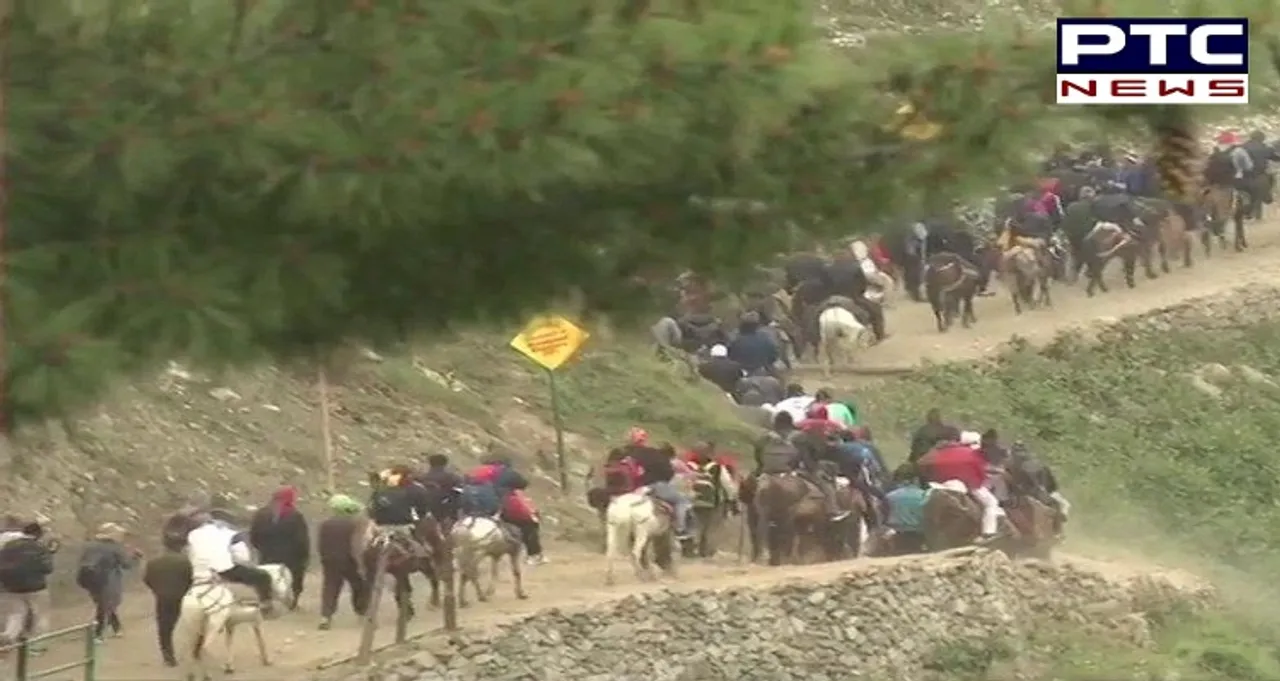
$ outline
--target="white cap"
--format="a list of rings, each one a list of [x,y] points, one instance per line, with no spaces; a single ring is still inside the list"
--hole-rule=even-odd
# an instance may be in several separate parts
[[[728,357],[728,350],[726,346],[722,344],[716,344],[710,348],[710,357]]]
[[[974,447],[978,447],[981,442],[981,435],[975,431],[962,431],[960,438],[960,443]]]

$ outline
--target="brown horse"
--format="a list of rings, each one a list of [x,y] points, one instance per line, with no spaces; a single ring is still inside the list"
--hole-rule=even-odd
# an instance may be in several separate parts
[[[1086,295],[1092,296],[1099,290],[1105,293],[1109,290],[1102,278],[1106,264],[1113,258],[1118,257],[1122,263],[1125,282],[1130,289],[1136,286],[1135,276],[1137,261],[1142,257],[1150,278],[1155,276],[1149,265],[1149,252],[1141,241],[1118,224],[1107,222],[1097,222],[1084,238],[1081,245],[1081,258],[1087,278]]]
[[[997,538],[987,545],[1003,551],[1012,557],[1030,556],[1047,558],[1056,540],[1054,525],[1054,512],[1047,506],[1027,495],[1016,495],[1004,504],[1005,514],[1000,517]],[[981,505],[967,494],[945,489],[933,489],[924,507],[924,537],[927,551],[939,551],[973,544],[981,535]]]
[[[371,520],[365,519],[353,536],[353,554],[361,568],[364,581],[372,589],[380,555],[385,553],[385,573],[394,580],[394,594],[400,617],[406,620],[415,616],[410,578],[415,573],[421,574],[428,579],[431,590],[429,607],[439,607],[440,601],[439,564],[447,558],[443,529],[434,516],[429,515],[417,522],[412,530],[412,538],[418,542],[418,548],[405,541],[403,535],[387,531],[374,525]]]
[[[824,533],[826,544],[825,551],[827,560],[836,560],[859,557],[863,552],[863,536],[864,528],[871,529],[874,516],[872,504],[861,491],[846,481],[836,489],[835,495],[837,506],[849,514],[842,519],[830,523],[830,531]]]
[[[944,332],[951,327],[956,316],[960,314],[962,326],[967,328],[977,320],[973,310],[973,299],[977,292],[979,272],[972,264],[954,253],[936,253],[928,258],[923,273],[927,296],[934,314],[939,333]]]
[[[748,522],[752,537],[752,559],[757,560],[762,550],[767,550],[769,565],[780,565],[787,559],[804,560],[811,559],[823,546],[819,538],[829,525],[820,490],[812,483],[793,473],[781,474],[763,474],[743,482],[743,499],[752,499],[748,509]]]
[[[999,269],[1001,276],[1010,292],[1015,314],[1021,314],[1024,303],[1032,309],[1041,305],[1052,306],[1049,281],[1052,269],[1052,264],[1046,251],[1041,248],[1019,245],[1015,245],[1002,254]]]

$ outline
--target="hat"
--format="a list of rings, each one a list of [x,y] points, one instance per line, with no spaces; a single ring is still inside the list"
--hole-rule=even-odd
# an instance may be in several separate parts
[[[719,358],[728,356],[728,350],[726,346],[722,344],[715,344],[710,349],[710,356]]]
[[[328,506],[331,511],[338,515],[358,515],[363,509],[362,504],[346,494],[335,494],[328,499]]]
[[[963,431],[960,436],[960,443],[966,445],[973,447],[979,446],[981,442],[981,435],[975,431]]]

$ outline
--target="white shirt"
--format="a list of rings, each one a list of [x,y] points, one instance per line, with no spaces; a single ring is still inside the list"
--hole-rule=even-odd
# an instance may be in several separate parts
[[[232,529],[210,522],[191,531],[188,535],[188,556],[192,564],[193,574],[198,577],[212,572],[220,573],[232,568],[235,564],[232,554],[231,541],[235,533]]]
[[[784,399],[773,406],[773,413],[784,411],[791,415],[794,423],[798,423],[807,417],[806,412],[815,400],[812,396],[802,395]]]

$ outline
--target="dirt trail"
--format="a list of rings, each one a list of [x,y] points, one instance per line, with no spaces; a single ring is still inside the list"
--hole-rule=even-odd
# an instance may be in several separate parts
[[[1089,300],[1078,286],[1054,289],[1055,307],[1015,316],[1006,295],[977,300],[978,324],[970,331],[958,328],[945,335],[937,334],[928,307],[900,301],[888,314],[892,337],[884,345],[868,350],[858,363],[865,366],[911,366],[923,361],[942,362],[981,358],[1016,334],[1033,341],[1047,341],[1060,332],[1169,306],[1188,299],[1222,294],[1247,283],[1280,283],[1280,222],[1276,221],[1252,227],[1252,248],[1244,253],[1217,253],[1208,261],[1197,251],[1197,265],[1191,270],[1176,269],[1154,281],[1140,280],[1137,290],[1125,290],[1118,280],[1111,292]],[[612,590],[602,587],[603,559],[578,546],[552,546],[549,552],[555,562],[528,571],[529,601],[514,601],[508,581],[501,584],[495,602],[474,606],[460,614],[465,627],[488,627],[547,607],[574,608],[659,588],[693,589],[714,586],[743,586],[838,573],[861,568],[849,563],[776,569],[740,565],[731,553],[726,559],[682,565],[678,583],[637,584],[627,581]],[[359,640],[359,622],[347,611],[341,611],[331,632],[317,632],[317,586],[313,577],[299,612],[268,623],[267,633],[276,664],[269,671],[258,667],[249,635],[240,637],[237,647],[241,679],[270,679],[277,681],[314,676],[314,670],[354,654]],[[174,678],[158,661],[149,598],[135,591],[125,611],[126,638],[108,640],[100,654],[99,678],[105,681],[145,681]],[[1066,560],[1120,579],[1148,572],[1148,566],[1110,563],[1075,557]],[[67,643],[36,659],[36,670],[72,661],[81,653],[80,645]],[[423,610],[411,627],[411,636],[427,633],[439,627],[439,614]],[[83,609],[56,612],[56,627],[85,621],[88,613]],[[378,641],[390,640],[392,615],[389,597],[383,611]],[[58,681],[81,678],[72,672],[48,677]],[[1108,281],[1119,279],[1114,265]],[[865,561],[868,570],[881,561]],[[418,603],[426,598],[419,585]],[[630,567],[621,565],[624,576]]]
[[[974,300],[978,322],[969,330],[957,325],[944,335],[937,332],[929,305],[912,303],[904,297],[896,298],[888,314],[889,340],[860,354],[857,364],[866,367],[909,367],[925,361],[942,362],[978,359],[991,353],[1015,334],[1033,342],[1047,342],[1063,330],[1108,322],[1177,304],[1188,299],[1221,295],[1246,284],[1280,284],[1280,218],[1250,226],[1251,249],[1242,253],[1216,251],[1207,260],[1197,243],[1193,268],[1184,271],[1180,264],[1171,263],[1172,272],[1149,281],[1139,272],[1136,290],[1125,289],[1117,262],[1111,263],[1107,270],[1110,292],[1091,299],[1084,294],[1083,285],[1053,287],[1053,308],[1025,311],[1021,316],[1015,315],[1006,291],[998,287],[996,296]]]

